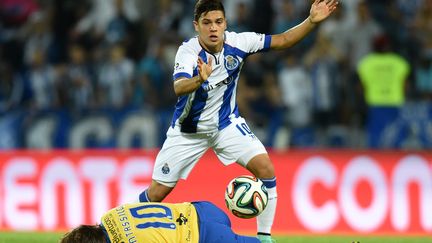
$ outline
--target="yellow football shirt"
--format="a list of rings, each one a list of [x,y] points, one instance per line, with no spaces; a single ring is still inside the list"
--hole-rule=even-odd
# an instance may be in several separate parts
[[[133,204],[125,204],[110,210],[102,218],[102,223],[106,230],[112,243],[127,243],[162,242],[171,243],[175,242],[198,243],[199,239],[198,217],[194,206],[190,203],[169,204],[163,203],[137,203]]]

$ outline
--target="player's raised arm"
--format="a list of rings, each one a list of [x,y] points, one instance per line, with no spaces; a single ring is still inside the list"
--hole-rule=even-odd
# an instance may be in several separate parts
[[[298,25],[288,30],[283,33],[272,35],[271,48],[274,49],[282,49],[291,47],[307,35],[316,25],[318,23],[327,18],[336,8],[338,4],[338,0],[315,0],[311,6],[310,14],[307,19]]]
[[[174,90],[176,95],[179,96],[191,93],[198,89],[201,85],[201,84],[207,80],[210,75],[212,71],[212,58],[208,58],[208,63],[206,63],[200,58],[202,57],[198,57],[197,65],[199,74],[193,77],[189,78],[181,77],[175,80],[174,83]]]

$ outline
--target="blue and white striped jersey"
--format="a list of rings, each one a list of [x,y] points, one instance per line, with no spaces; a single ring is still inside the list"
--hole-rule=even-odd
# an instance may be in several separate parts
[[[198,37],[191,38],[180,46],[175,57],[175,64],[173,78],[174,80],[181,77],[189,78],[198,75],[197,62],[199,56],[207,63],[209,58],[213,58],[212,67],[213,71],[207,80],[197,90],[190,94],[179,97],[176,106],[171,125],[174,129],[175,126],[179,127],[181,132],[190,133],[210,133],[223,129],[231,123],[230,119],[239,116],[238,109],[236,102],[236,90],[242,65],[246,57],[257,52],[270,49],[271,36],[252,32],[235,33],[226,31],[224,45],[221,52],[212,54],[205,51],[199,43]]]

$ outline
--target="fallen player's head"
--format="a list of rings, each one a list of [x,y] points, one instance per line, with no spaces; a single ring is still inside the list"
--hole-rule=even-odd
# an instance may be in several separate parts
[[[98,225],[81,225],[67,233],[60,239],[59,243],[105,243],[107,242],[105,237],[106,237],[103,229]]]

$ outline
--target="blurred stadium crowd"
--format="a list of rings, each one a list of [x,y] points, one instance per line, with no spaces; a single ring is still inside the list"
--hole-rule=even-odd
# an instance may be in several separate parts
[[[171,117],[176,99],[172,86],[173,63],[176,50],[182,41],[195,35],[192,23],[194,0],[0,0],[0,135],[0,148],[141,147],[160,147]],[[267,146],[276,148],[299,147],[331,147],[368,148],[367,136],[372,132],[383,133],[383,139],[376,147],[424,149],[432,147],[432,119],[430,102],[432,98],[432,0],[342,0],[336,13],[290,51],[271,52],[251,56],[247,59],[239,86],[238,100],[240,111],[256,134]],[[362,58],[384,43],[388,44],[409,63],[410,71],[405,84],[403,101],[396,105],[401,110],[396,118],[378,131],[367,130],[368,105],[364,100],[365,91],[357,72],[357,65]],[[300,0],[224,0],[229,31],[251,31],[270,34],[282,32],[296,25],[308,16],[310,1]]]

